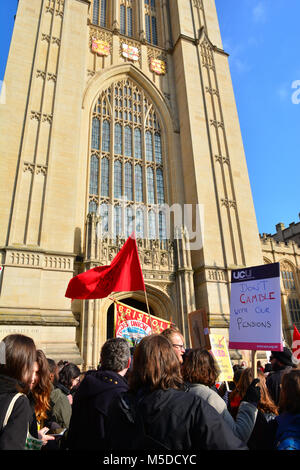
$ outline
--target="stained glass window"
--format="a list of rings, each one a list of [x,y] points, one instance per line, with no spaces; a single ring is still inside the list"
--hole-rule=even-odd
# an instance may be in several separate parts
[[[122,210],[121,206],[115,206],[114,209],[114,236],[118,235],[122,233]]]
[[[162,239],[166,239],[166,222],[165,213],[161,211],[159,213],[159,238]]]
[[[106,197],[110,196],[109,195],[109,162],[107,158],[103,158],[101,162],[101,196]]]
[[[122,194],[122,165],[120,161],[115,161],[114,168],[114,197],[117,198],[121,198]]]
[[[103,203],[100,207],[101,226],[101,230],[102,236],[103,236],[108,233],[109,229],[109,215],[108,208],[107,204]]]
[[[96,149],[99,150],[100,148],[100,121],[99,119],[94,117],[92,123],[92,149]]]
[[[103,121],[102,134],[102,151],[109,152],[110,150],[110,125],[109,121],[105,120]]]
[[[106,27],[106,15],[107,17],[106,8],[107,10],[106,0],[94,0],[93,3],[93,12],[92,21],[93,23],[102,27]]]
[[[122,154],[122,126],[118,123],[116,123],[115,126],[115,134],[114,139],[115,137],[114,144],[114,150],[115,154]]]
[[[156,221],[155,212],[152,210],[150,210],[148,216],[148,235],[149,239],[156,239]]]
[[[144,211],[141,209],[137,209],[136,214],[136,234],[137,238],[144,238]]]
[[[125,5],[121,5],[120,8],[120,33],[124,35],[126,34],[126,18],[125,9]]]
[[[135,128],[134,133],[134,157],[140,159],[142,158],[142,154],[141,137],[141,131],[139,128]]]
[[[99,168],[99,160],[97,156],[93,155],[92,155],[90,163],[90,186],[89,190],[90,194],[97,195],[98,195],[98,188]]]
[[[125,165],[125,196],[127,200],[133,200],[133,194],[132,175],[132,167],[131,163],[127,162]]]
[[[155,44],[153,45],[158,45],[157,23],[156,14],[156,8],[155,1],[151,0],[151,5],[149,1],[145,1],[145,24],[146,40],[150,43]]]
[[[95,201],[90,201],[89,204],[89,212],[92,213],[96,213],[97,211],[97,205]]]
[[[129,0],[122,0],[123,2],[120,6],[120,32],[122,35],[133,36],[133,10],[131,6],[133,1]]]
[[[128,36],[132,36],[133,32],[133,21],[132,12],[132,8],[128,7],[127,10],[127,34]]]
[[[155,202],[155,198],[154,179],[154,173],[152,168],[148,166],[147,171],[147,188],[148,204],[154,204]]]
[[[146,131],[145,141],[146,143],[146,160],[148,161],[152,161],[153,159],[153,154],[152,139],[152,135],[150,131]]]
[[[125,128],[125,156],[129,156],[129,158],[132,154],[132,131],[131,127],[127,126]]]
[[[157,189],[157,200],[158,204],[162,204],[165,202],[164,193],[164,188],[163,173],[161,169],[157,169],[156,173]]]
[[[100,25],[101,27],[105,27],[106,25],[106,0],[101,0],[101,8],[100,21]]]
[[[153,103],[144,90],[130,79],[126,78],[113,83],[97,97],[91,119],[91,150],[90,154],[89,211],[95,212],[99,211],[105,215],[105,221],[101,225],[101,229],[111,227],[116,230],[115,235],[125,235],[129,230],[128,225],[135,227],[137,235],[143,237],[150,233],[151,238],[159,237],[163,239],[165,231],[165,222],[164,215],[158,213],[156,205],[165,203],[164,157],[164,150],[159,116]],[[124,197],[132,203],[131,211],[118,201]],[[109,203],[114,208],[111,212]]]
[[[129,237],[134,230],[135,232],[134,224],[133,211],[132,207],[128,206],[130,207],[126,207],[125,227],[126,232],[126,236]]]
[[[142,202],[143,200],[143,181],[142,168],[140,165],[136,165],[135,168],[135,200],[138,202]]]
[[[155,134],[154,138],[155,146],[155,159],[157,163],[162,163],[162,157],[161,142],[161,138],[160,134],[156,133]]]
[[[94,24],[98,24],[99,12],[99,1],[101,0],[94,0],[93,5],[93,22]]]

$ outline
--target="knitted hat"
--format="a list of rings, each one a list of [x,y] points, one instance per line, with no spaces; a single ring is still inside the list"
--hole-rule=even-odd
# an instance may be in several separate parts
[[[292,353],[288,348],[284,347],[283,350],[284,351],[271,351],[271,357],[273,357],[283,364],[289,366],[293,366],[292,357]]]

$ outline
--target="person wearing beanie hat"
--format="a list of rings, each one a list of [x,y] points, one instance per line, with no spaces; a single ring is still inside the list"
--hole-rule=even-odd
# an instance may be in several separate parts
[[[293,366],[292,356],[292,352],[285,346],[282,351],[271,351],[270,362],[271,362],[272,370],[269,374],[266,380],[266,384],[269,392],[274,402],[278,406],[279,402],[280,392],[280,387],[282,376],[285,372],[289,371]]]
[[[283,351],[271,351],[271,353],[270,360],[274,358],[278,361],[276,362],[279,363],[285,366],[293,366],[292,357],[292,352],[286,347],[284,347]]]

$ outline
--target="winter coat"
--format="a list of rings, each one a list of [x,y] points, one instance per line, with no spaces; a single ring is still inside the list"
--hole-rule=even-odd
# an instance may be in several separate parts
[[[0,375],[0,450],[24,450],[28,428],[30,425],[32,418],[32,410],[28,399],[25,394],[21,395],[16,401],[7,424],[3,430],[2,427],[8,407],[15,394],[19,392],[18,387],[18,381],[15,379],[4,375]]]
[[[271,413],[266,413],[261,410],[258,410],[258,413],[253,431],[247,443],[250,450],[274,450],[274,442],[276,430],[277,428],[276,415]]]
[[[213,407],[196,395],[182,390],[169,389],[135,394],[131,392],[123,394],[112,403],[108,413],[106,424],[106,450],[117,451],[121,450],[132,451],[140,450],[155,451],[174,450],[178,451],[221,450],[247,450],[246,445],[239,440]]]
[[[115,372],[101,369],[87,372],[74,397],[72,408],[72,413],[67,440],[67,448],[74,450],[105,450],[104,443],[105,421],[110,403],[115,397],[128,390],[127,381],[119,374]]]
[[[289,371],[293,368],[290,366],[284,366],[280,369],[275,371],[270,372],[268,375],[266,379],[266,383],[267,387],[272,399],[277,406],[278,406],[279,402],[280,392],[280,387],[282,376],[284,373]]]
[[[300,414],[292,414],[285,412],[280,414],[276,419],[278,425],[275,438],[275,448],[278,450],[300,450]]]
[[[52,386],[50,397],[50,404],[51,408],[50,415],[50,421],[54,421],[58,424],[63,428],[69,428],[70,421],[72,412],[72,407],[68,399],[66,394],[59,388]]]
[[[248,440],[254,428],[257,414],[257,407],[253,404],[243,401],[241,403],[237,414],[236,421],[232,417],[227,408],[225,401],[212,389],[205,385],[192,383],[194,384],[189,384],[189,392],[195,394],[208,402],[221,416],[239,439],[246,443]]]

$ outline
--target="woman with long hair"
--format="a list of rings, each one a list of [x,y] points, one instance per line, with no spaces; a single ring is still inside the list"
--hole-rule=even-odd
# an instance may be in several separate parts
[[[278,409],[272,399],[268,391],[264,374],[260,371],[258,371],[259,384],[261,392],[260,399],[257,405],[258,412],[253,431],[247,442],[247,444],[250,450],[271,450],[273,447],[273,432],[271,431],[272,425],[272,421],[278,414]],[[231,393],[235,395],[231,403],[235,402],[236,406],[231,408],[232,415],[236,418],[242,400],[246,392],[247,387],[254,377],[252,368],[245,368],[243,371],[237,385],[236,390]]]
[[[257,414],[257,407],[255,403],[249,403],[248,397],[250,391],[257,392],[257,401],[259,400],[260,390],[256,388],[254,383],[247,388],[244,399],[239,408],[236,421],[232,417],[228,410],[225,402],[213,388],[219,375],[219,369],[213,356],[205,348],[197,348],[190,351],[185,358],[182,368],[182,376],[188,387],[189,392],[195,394],[209,403],[220,415],[238,438],[240,438],[243,442],[247,442],[253,430]]]
[[[248,449],[233,433],[219,415],[211,406],[194,394],[185,392],[178,359],[170,341],[163,336],[154,334],[144,337],[138,345],[134,353],[132,369],[129,378],[129,391],[114,401],[108,413],[106,424],[106,448],[112,450],[176,450],[243,449]]]
[[[5,354],[4,363],[0,364],[0,450],[21,450],[25,448],[26,440],[29,428],[32,418],[32,413],[29,401],[27,395],[30,389],[34,365],[36,358],[36,347],[32,339],[24,335],[17,334],[13,334],[5,337],[2,341],[3,349]]]
[[[37,423],[38,431],[40,431],[44,426],[45,422],[49,417],[49,413],[51,408],[50,401],[51,386],[50,373],[48,365],[48,362],[44,353],[42,350],[37,350],[37,354],[35,366],[35,372],[31,384],[31,392],[34,404],[34,409]]]
[[[245,395],[247,390],[253,379],[253,373],[251,368],[244,368],[242,372],[234,390],[230,393],[229,398],[229,403],[228,407],[230,412],[234,419],[236,418],[240,404],[242,400]]]

